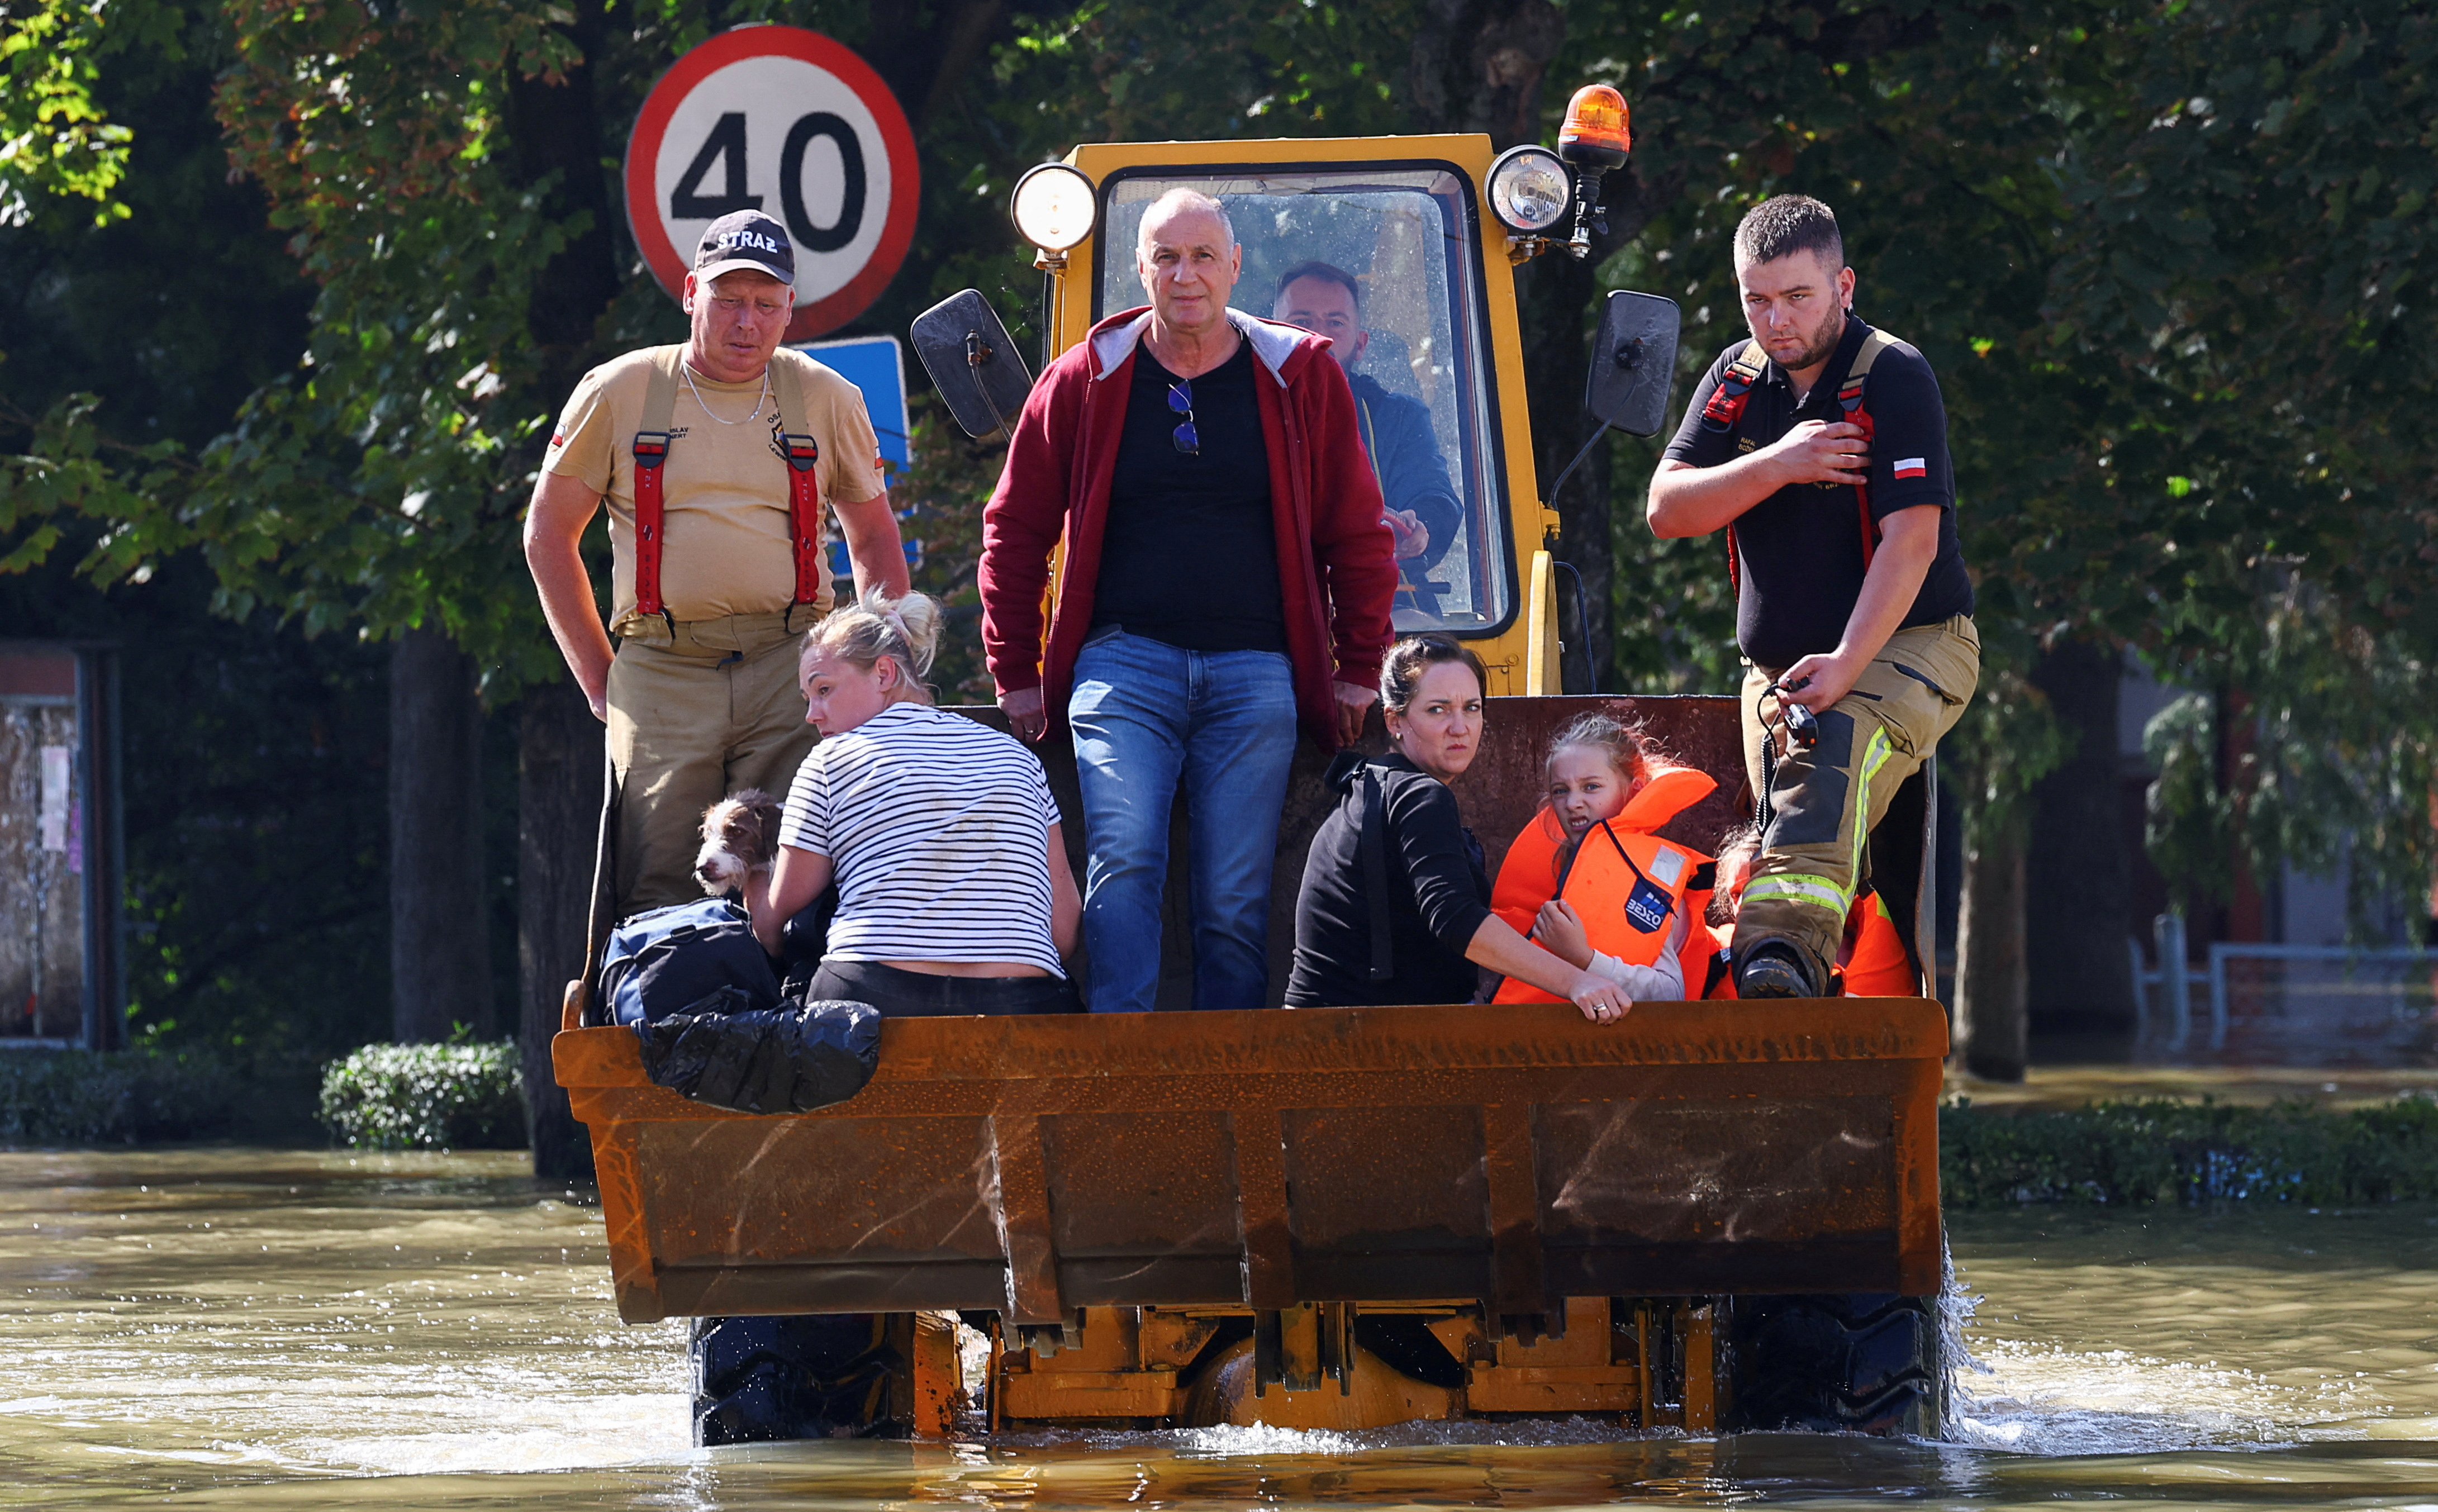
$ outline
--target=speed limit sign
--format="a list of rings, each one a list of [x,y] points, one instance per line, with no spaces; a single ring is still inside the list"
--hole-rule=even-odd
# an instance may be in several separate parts
[[[699,236],[712,220],[735,210],[757,209],[786,225],[796,249],[795,311],[786,339],[806,341],[848,323],[869,306],[894,275],[910,245],[920,197],[913,136],[899,103],[875,72],[855,53],[829,38],[798,27],[760,24],[725,32],[690,50],[652,87],[630,135],[624,170],[629,225],[650,269],[673,297],[680,293]]]

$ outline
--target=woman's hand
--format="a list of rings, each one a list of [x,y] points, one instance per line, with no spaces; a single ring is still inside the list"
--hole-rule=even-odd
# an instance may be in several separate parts
[[[1544,948],[1580,969],[1588,969],[1593,958],[1586,933],[1579,915],[1565,900],[1559,898],[1546,904],[1539,909],[1532,939]]]
[[[1631,1010],[1634,998],[1621,987],[1565,961],[1520,935],[1493,913],[1483,919],[1467,949],[1467,958],[1503,975],[1517,977],[1549,994],[1573,1001],[1587,1019],[1599,1024],[1614,1023]]]
[[[747,894],[752,930],[767,954],[777,959],[783,955],[784,927],[788,920],[814,901],[829,884],[834,871],[831,857],[783,843],[765,889],[757,896],[749,884]]]
[[[1620,986],[1584,971],[1581,974],[1569,995],[1586,1018],[1597,1024],[1611,1024],[1621,1020],[1633,1006],[1633,1000]]]

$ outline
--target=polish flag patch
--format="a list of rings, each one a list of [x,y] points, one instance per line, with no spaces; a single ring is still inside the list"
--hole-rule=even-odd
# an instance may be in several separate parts
[[[1926,458],[1917,457],[1896,461],[1894,468],[1894,478],[1899,480],[1926,478]]]

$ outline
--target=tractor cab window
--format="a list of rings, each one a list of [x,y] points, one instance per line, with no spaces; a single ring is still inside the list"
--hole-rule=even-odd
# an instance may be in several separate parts
[[[1225,203],[1245,255],[1231,304],[1247,313],[1306,325],[1331,337],[1354,390],[1366,447],[1389,510],[1402,516],[1400,579],[1393,618],[1399,632],[1437,629],[1463,636],[1495,631],[1510,614],[1514,578],[1500,478],[1475,192],[1469,181],[1449,166],[1422,165],[1281,169],[1236,168],[1112,176],[1106,181],[1095,318],[1146,302],[1134,259],[1142,214],[1160,194],[1183,185],[1210,194]]]

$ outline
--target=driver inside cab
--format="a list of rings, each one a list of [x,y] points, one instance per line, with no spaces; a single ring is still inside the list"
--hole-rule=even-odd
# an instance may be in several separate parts
[[[1331,339],[1330,354],[1345,370],[1356,404],[1359,431],[1369,464],[1382,490],[1400,575],[1395,607],[1437,615],[1437,587],[1425,577],[1455,539],[1463,514],[1437,443],[1429,412],[1419,399],[1390,392],[1372,376],[1353,371],[1369,344],[1370,333],[1363,325],[1359,282],[1352,273],[1321,260],[1306,260],[1290,267],[1281,276],[1274,301],[1273,318]]]

